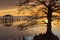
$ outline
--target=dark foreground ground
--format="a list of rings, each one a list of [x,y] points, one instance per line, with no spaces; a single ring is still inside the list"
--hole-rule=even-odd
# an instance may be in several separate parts
[[[48,34],[47,33],[45,34],[35,35],[33,40],[59,40],[59,38],[57,36],[52,33]]]

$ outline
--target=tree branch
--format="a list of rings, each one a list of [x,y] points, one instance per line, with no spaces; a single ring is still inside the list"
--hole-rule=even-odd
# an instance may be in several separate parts
[[[55,6],[55,7],[54,11],[59,12],[60,10],[60,6]]]
[[[51,6],[55,6],[56,4],[59,0],[54,0],[51,2]]]
[[[19,1],[19,5],[17,6],[21,6],[27,3],[29,3],[29,0],[25,0],[24,2],[20,2],[20,0]]]
[[[37,0],[38,2],[46,6],[47,8],[46,1],[43,1]]]

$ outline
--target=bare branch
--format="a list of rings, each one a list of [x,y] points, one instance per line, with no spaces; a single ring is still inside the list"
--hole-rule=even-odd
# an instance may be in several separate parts
[[[23,5],[30,2],[28,1],[30,0],[25,0],[24,2],[20,2],[20,0],[19,1],[19,6]]]
[[[55,6],[54,12],[56,12],[60,13],[60,6]]]
[[[46,14],[47,14],[47,10],[49,9],[46,8],[41,8],[36,11],[41,11],[45,13]]]
[[[54,0],[51,2],[51,6],[56,6],[56,5],[59,0]]]
[[[17,26],[18,28],[18,30],[23,30],[27,28],[28,26],[28,28],[33,27],[31,26],[37,25],[37,21],[36,20],[32,20],[32,22],[24,23],[21,24]],[[29,26],[30,26],[31,27],[29,27]]]
[[[58,10],[57,10],[54,12],[60,13],[60,9]]]
[[[43,1],[37,0],[38,2],[46,6],[47,8],[46,1]]]
[[[30,10],[37,7],[34,6],[19,6],[18,13],[19,15],[20,11],[27,10],[32,11]]]

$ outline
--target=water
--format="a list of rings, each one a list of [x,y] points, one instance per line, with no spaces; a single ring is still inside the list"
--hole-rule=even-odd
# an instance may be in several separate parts
[[[37,23],[39,24],[32,26],[25,27],[22,29],[19,28],[21,27],[17,27],[21,24],[26,25],[28,24],[28,22],[23,20],[17,21],[15,19],[15,23],[14,21],[11,26],[8,27],[3,24],[5,23],[0,23],[0,37],[4,38],[2,40],[6,39],[7,40],[19,40],[19,38],[25,37],[26,39],[27,40],[32,40],[34,35],[39,35],[40,33],[44,34],[46,31],[47,27],[46,26],[48,25],[44,24],[43,25],[43,21],[42,23],[41,21],[46,19],[44,18],[45,19],[40,19],[40,22]],[[60,20],[56,20],[52,22],[52,32],[60,38]],[[24,24],[25,23],[27,24]]]
[[[53,33],[59,37],[60,40],[60,31],[59,33],[60,29],[60,20],[56,22],[58,23],[54,24],[56,25],[52,25],[52,29]]]

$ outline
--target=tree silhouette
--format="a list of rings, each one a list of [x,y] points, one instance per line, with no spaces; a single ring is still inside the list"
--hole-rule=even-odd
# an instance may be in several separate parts
[[[59,0],[49,0],[45,1],[43,0],[44,1],[37,0],[47,8],[42,8],[44,9],[48,11],[48,12],[43,11],[47,14],[48,23],[47,24],[47,32],[45,32],[49,34],[53,32],[51,30],[52,26],[51,24],[52,18],[52,13],[58,10],[60,10],[60,7],[59,2],[60,4]],[[48,2],[50,3],[47,3]]]
[[[58,13],[60,9],[60,3],[59,5],[60,1],[60,0],[34,0],[37,2],[30,2],[30,0],[25,0],[24,2],[20,2],[19,0],[19,7],[25,6],[25,7],[20,9],[20,7],[18,11],[20,12],[21,10],[28,9],[34,13],[40,13],[38,12],[33,12],[35,11],[29,9],[33,8],[32,9],[37,7],[34,7],[41,4],[44,5],[44,8],[42,8],[36,11],[43,11],[46,15],[47,13],[47,21],[48,19],[47,28],[47,32],[45,32],[49,34],[53,32],[51,31],[52,25],[51,26],[52,17],[52,13],[57,11]],[[37,17],[37,15],[35,15],[35,20]],[[28,7],[29,6],[31,7]],[[38,17],[38,19],[39,19],[39,18]]]
[[[33,0],[33,2],[30,2],[30,0],[25,0],[24,2],[19,2],[19,10],[18,10],[19,12],[18,12],[18,15],[20,13],[21,10],[24,10],[27,9],[33,12],[32,13],[36,13],[35,16],[33,16],[33,19],[36,19],[36,20],[39,19],[40,17],[37,17],[37,15],[36,14],[39,13],[40,11],[44,12],[47,16],[48,23],[46,23],[47,24],[47,31],[46,31],[46,34],[41,36],[42,37],[42,39],[45,38],[43,37],[44,36],[46,37],[46,34],[50,36],[47,36],[47,38],[50,37],[49,39],[52,38],[54,35],[52,34],[52,30],[51,30],[52,28],[51,22],[52,22],[52,17],[54,16],[52,14],[53,14],[53,12],[57,12],[60,13],[59,11],[60,11],[60,0],[35,0],[35,3],[34,0]],[[41,5],[42,4],[44,7],[40,9],[40,8],[37,10],[37,12],[35,12],[33,10],[30,9],[36,8],[37,9],[36,6]],[[24,8],[23,6],[25,6]],[[21,8],[20,7],[21,7]],[[23,8],[22,7],[23,7]],[[56,37],[56,36],[55,36]],[[40,37],[39,37],[40,38]],[[48,39],[47,40],[48,40]],[[53,39],[54,40],[54,39]]]

